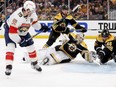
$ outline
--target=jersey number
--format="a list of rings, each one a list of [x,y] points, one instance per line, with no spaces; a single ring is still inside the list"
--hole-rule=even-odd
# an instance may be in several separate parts
[[[23,16],[21,12],[17,14],[20,16],[18,17],[22,17]]]

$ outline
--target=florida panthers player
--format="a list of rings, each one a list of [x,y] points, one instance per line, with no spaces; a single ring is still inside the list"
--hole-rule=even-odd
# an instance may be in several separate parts
[[[34,69],[38,71],[42,71],[41,67],[38,64],[37,60],[37,56],[36,51],[34,47],[34,43],[32,39],[27,42],[26,40],[31,37],[31,36],[28,31],[31,25],[34,29],[44,30],[42,31],[46,32],[49,28],[47,26],[43,26],[38,22],[38,18],[36,12],[35,13],[36,8],[35,3],[34,3],[31,1],[26,1],[24,4],[24,6],[19,8],[20,9],[18,9],[12,14],[11,15],[6,21],[5,26],[6,24],[5,31],[5,40],[7,48],[6,51],[6,69],[5,73],[6,75],[10,75],[11,74],[13,59],[14,61],[14,56],[16,45],[17,44],[18,44],[22,47],[26,47],[26,48],[28,52],[28,54],[31,60],[31,64]]]

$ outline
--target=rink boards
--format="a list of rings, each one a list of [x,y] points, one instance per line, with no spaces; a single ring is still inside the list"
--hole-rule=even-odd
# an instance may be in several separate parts
[[[78,20],[77,22],[82,26],[86,28],[88,30],[85,34],[85,38],[92,39],[94,39],[96,36],[97,35],[101,32],[101,30],[105,29],[109,29],[110,33],[111,32],[114,36],[116,32],[116,21],[114,20]],[[46,33],[42,33],[35,37],[38,38],[48,38],[50,31]],[[51,26],[53,23],[53,21],[40,21],[41,24],[46,25],[50,27],[51,27]],[[1,31],[0,29],[0,38],[3,38],[4,33],[4,29],[3,26]],[[32,35],[36,34],[37,33],[33,30],[35,29],[31,29],[29,30]],[[69,24],[68,27],[72,30],[70,31],[74,31],[74,28]]]

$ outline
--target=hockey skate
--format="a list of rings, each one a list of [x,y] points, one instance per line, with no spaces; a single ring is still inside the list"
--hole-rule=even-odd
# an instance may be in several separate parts
[[[42,69],[38,64],[37,66],[38,62],[36,60],[35,62],[31,62],[31,64],[32,68],[40,72],[42,71]]]
[[[116,63],[116,55],[113,53],[111,56],[115,63]]]
[[[113,58],[115,63],[116,63],[116,54]]]
[[[6,68],[5,75],[9,76],[10,74],[11,76],[12,65],[7,65]]]

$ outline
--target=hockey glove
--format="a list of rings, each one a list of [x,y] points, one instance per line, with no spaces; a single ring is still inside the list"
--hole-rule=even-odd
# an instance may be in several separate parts
[[[51,29],[47,26],[43,26],[42,24],[42,28],[40,30],[44,32],[46,32],[50,30]]]
[[[61,23],[66,21],[64,16],[63,18],[62,16],[62,19],[61,19],[55,23],[53,23],[59,25]]]
[[[98,58],[101,60],[104,58],[105,52],[102,50],[101,49],[98,53]]]
[[[96,48],[96,52],[97,54],[101,51],[102,51],[101,47],[97,47],[99,48]]]
[[[27,41],[24,39],[22,39],[19,44],[21,47],[26,47],[27,45]]]

